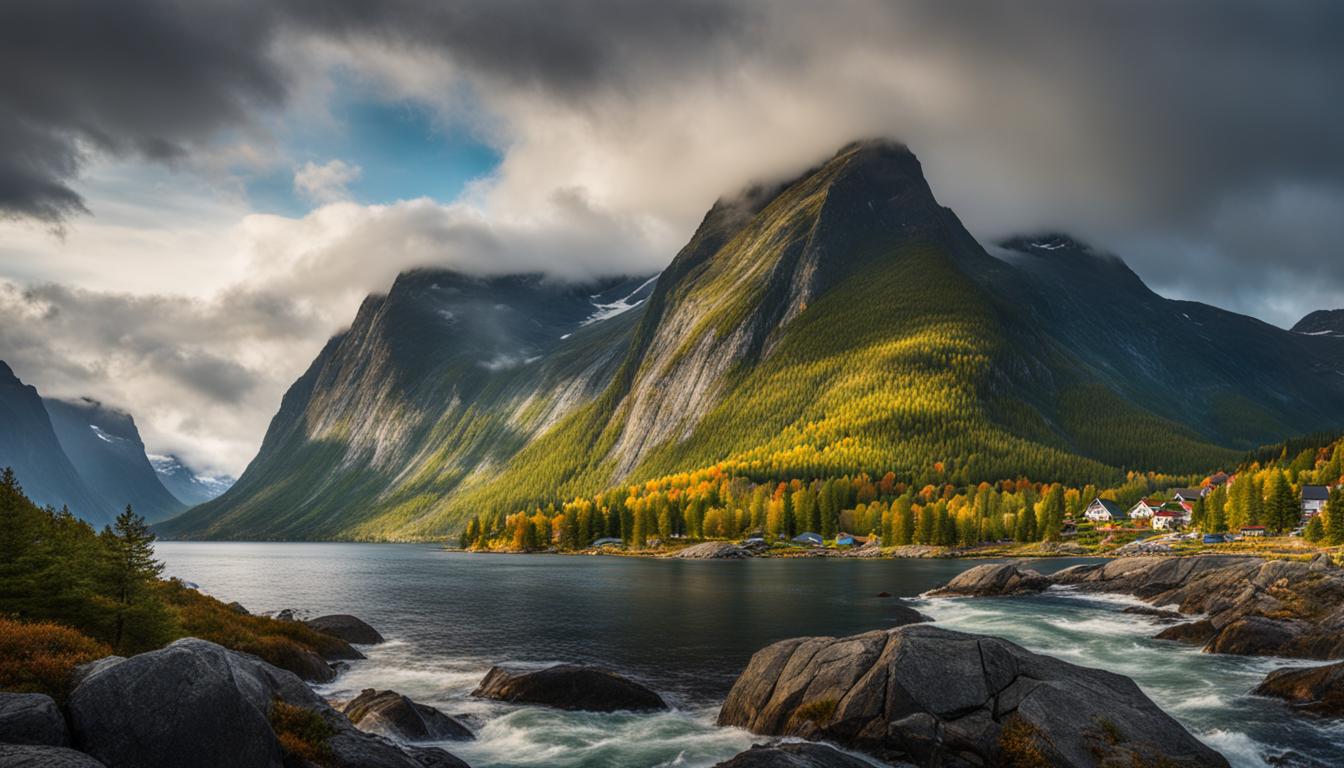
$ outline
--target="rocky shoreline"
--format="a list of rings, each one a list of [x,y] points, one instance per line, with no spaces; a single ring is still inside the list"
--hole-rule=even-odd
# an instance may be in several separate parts
[[[896,627],[849,637],[803,637],[778,642],[756,652],[718,711],[718,725],[745,729],[769,740],[718,764],[718,768],[858,768],[874,758],[887,764],[965,768],[1002,765],[1101,766],[1115,765],[1226,766],[1227,762],[1156,705],[1127,677],[1037,654],[1003,639],[943,629],[910,608],[897,613]],[[61,704],[40,694],[0,694],[0,764],[44,768],[166,768],[188,765],[210,768],[468,768],[451,750],[451,742],[475,739],[470,718],[455,717],[390,690],[367,689],[348,702],[325,701],[298,674],[203,640],[190,638],[126,659],[110,656],[78,669],[69,700]],[[1344,573],[1324,559],[1305,564],[1235,557],[1133,558],[1070,568],[1048,576],[1012,563],[977,565],[929,594],[940,597],[995,597],[1037,594],[1054,589],[1134,595],[1148,603],[1123,609],[1169,623],[1158,637],[1200,642],[1208,652],[1274,655],[1326,660],[1344,658]],[[471,695],[516,704],[598,712],[667,710],[659,693],[606,669],[564,664],[541,669],[492,668]],[[1344,664],[1275,669],[1253,693],[1283,699],[1306,716],[1344,717]],[[353,616],[339,615],[307,620],[306,625],[347,642],[350,650],[384,641],[377,630]],[[310,682],[330,680],[314,669]]]

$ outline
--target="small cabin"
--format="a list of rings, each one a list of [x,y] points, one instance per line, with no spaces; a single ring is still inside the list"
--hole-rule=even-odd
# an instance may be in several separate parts
[[[1110,522],[1127,519],[1126,514],[1119,505],[1112,501],[1100,498],[1096,498],[1089,504],[1084,513],[1085,518],[1094,522]]]
[[[1260,526],[1244,526],[1240,528],[1240,534],[1244,537],[1264,537],[1266,534],[1266,530],[1265,526]]]
[[[796,536],[791,540],[795,543],[807,546],[813,546],[818,547],[823,545],[824,541],[820,535],[814,532],[805,532]]]

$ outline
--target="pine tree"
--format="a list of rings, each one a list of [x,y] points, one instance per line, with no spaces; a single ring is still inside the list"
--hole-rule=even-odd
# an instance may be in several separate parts
[[[153,544],[155,537],[145,520],[128,505],[103,536],[109,555],[108,580],[116,607],[113,619],[112,646],[120,650],[137,650],[156,646],[171,633],[171,618],[154,592],[164,565],[154,558]]]
[[[1295,527],[1300,517],[1300,502],[1295,495],[1289,482],[1281,470],[1272,469],[1266,483],[1265,526],[1273,531],[1280,532]]]
[[[1344,485],[1339,485],[1333,489],[1324,510],[1326,517],[1324,524],[1325,534],[1325,541],[1332,546],[1344,544]]]

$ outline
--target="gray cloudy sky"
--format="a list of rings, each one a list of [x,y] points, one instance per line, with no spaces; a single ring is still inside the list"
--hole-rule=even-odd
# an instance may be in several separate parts
[[[206,468],[238,472],[252,455],[282,393],[330,335],[349,321],[359,300],[409,266],[444,265],[479,271],[542,269],[563,277],[658,270],[672,256],[716,197],[756,181],[798,172],[851,139],[885,134],[905,141],[919,155],[936,193],[984,241],[1024,230],[1058,229],[1116,252],[1163,294],[1208,301],[1285,326],[1313,308],[1344,306],[1344,4],[1333,2],[791,2],[470,0],[466,2],[329,0],[13,0],[0,5],[0,322],[0,357],[46,393],[96,396],[134,412],[152,451],[177,451]]]

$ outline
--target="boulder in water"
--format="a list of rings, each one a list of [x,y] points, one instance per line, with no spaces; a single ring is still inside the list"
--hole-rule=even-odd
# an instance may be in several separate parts
[[[1155,765],[1200,767],[1227,766],[1227,762],[1158,708],[1126,677],[1036,654],[1001,639],[954,632],[926,624],[913,625],[844,638],[801,638],[779,642],[758,652],[735,683],[720,712],[718,724],[745,728],[760,734],[829,741],[888,760],[909,760],[922,765],[998,765],[1024,763],[1056,766]]]
[[[1310,713],[1331,717],[1344,718],[1344,662],[1329,665],[1309,667],[1287,667],[1274,670],[1253,690],[1253,694],[1284,699],[1297,708]]]
[[[418,703],[394,691],[386,690],[365,689],[360,695],[346,704],[342,712],[361,730],[386,736],[403,741],[439,741],[472,739],[475,735],[464,724],[433,707]]]
[[[50,696],[34,693],[14,693],[0,692],[0,743],[62,747],[71,744],[65,720],[55,702]]]
[[[374,628],[362,620],[352,615],[337,614],[323,616],[304,621],[307,626],[319,632],[339,638],[349,643],[364,644],[377,644],[385,642],[383,636]]]
[[[1178,624],[1168,627],[1155,635],[1155,639],[1168,640],[1196,645],[1202,645],[1208,642],[1217,634],[1218,630],[1207,618],[1196,621]]]
[[[1177,622],[1186,620],[1184,615],[1176,611],[1162,609],[1145,606],[1129,606],[1120,611],[1125,614],[1145,616],[1163,621],[1168,621]]]
[[[776,745],[756,745],[726,761],[716,764],[715,768],[872,768],[871,763],[844,753],[830,746],[811,743],[784,743]]]
[[[1050,580],[1034,570],[1022,570],[1010,563],[980,565],[961,573],[943,587],[933,590],[930,594],[938,596],[989,596],[1010,595],[1039,592],[1049,586]]]
[[[103,763],[88,755],[70,748],[44,745],[25,745],[0,743],[0,766],[7,768],[104,768]]]
[[[617,674],[599,668],[568,664],[563,664],[539,670],[513,671],[497,666],[489,671],[472,696],[515,703],[538,704],[562,709],[603,712],[620,711],[667,711],[668,706],[658,694],[646,687]]]

